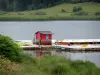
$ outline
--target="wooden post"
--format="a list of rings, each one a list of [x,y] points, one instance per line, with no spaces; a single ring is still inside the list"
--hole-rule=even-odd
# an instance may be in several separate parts
[[[34,36],[32,43],[35,44],[36,42],[35,33]]]
[[[41,43],[39,39],[39,50],[41,48],[40,43]]]
[[[43,53],[41,47],[41,38],[42,38],[40,34],[40,42],[39,46],[40,52],[40,57],[41,57]]]
[[[40,58],[42,54],[41,45],[41,36],[40,34],[39,45],[39,49],[37,53],[38,57],[37,55],[37,59],[41,59]]]

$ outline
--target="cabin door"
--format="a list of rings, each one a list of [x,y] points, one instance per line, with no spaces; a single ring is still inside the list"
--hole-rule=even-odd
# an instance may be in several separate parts
[[[46,34],[46,40],[50,39],[49,38],[48,34],[47,36]]]

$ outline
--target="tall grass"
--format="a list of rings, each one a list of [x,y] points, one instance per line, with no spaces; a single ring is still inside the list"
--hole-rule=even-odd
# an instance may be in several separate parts
[[[38,60],[31,56],[27,54],[26,56],[26,54],[22,54],[23,58],[23,62],[20,64],[21,70],[18,72],[13,72],[13,74],[11,75],[48,75],[46,73],[38,69],[37,65],[39,64],[37,64]]]
[[[86,62],[78,60],[77,61],[67,60],[66,58],[58,56],[47,56],[49,55],[43,56],[39,59],[41,60],[38,60],[35,58],[31,56],[24,54],[23,55],[22,54],[23,60],[20,64],[20,70],[16,72],[12,72],[11,75],[100,75],[100,68],[96,67],[96,65],[88,61],[84,61]],[[3,75],[5,75],[4,73]]]
[[[62,57],[50,56],[45,56],[41,58],[38,64],[39,64],[39,69],[46,72],[51,74],[52,75],[66,75],[67,73],[70,69],[69,63],[67,59],[66,61],[66,59]],[[44,63],[44,61],[45,61],[45,62]],[[66,66],[67,66],[67,67],[66,68]]]
[[[100,73],[100,69],[98,68],[92,63],[88,61],[84,62],[79,60],[77,61],[66,60],[66,58],[55,56],[45,56],[47,57],[42,57],[40,60],[40,64],[39,62],[40,66],[39,69],[41,69],[46,72],[50,73],[52,75],[99,75]]]
[[[19,64],[11,61],[8,59],[0,56],[0,75],[11,75],[13,73],[11,72],[16,72],[20,70]]]

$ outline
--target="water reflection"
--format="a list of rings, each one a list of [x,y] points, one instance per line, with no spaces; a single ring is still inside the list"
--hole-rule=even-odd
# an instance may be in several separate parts
[[[81,60],[86,61],[90,61],[96,64],[96,65],[100,67],[100,53],[96,52],[92,52],[84,53],[75,53],[67,52],[61,51],[63,52],[58,52],[52,51],[52,55],[63,56],[68,59],[75,60]],[[32,57],[36,57],[36,51],[25,51],[23,52],[32,56]]]
[[[100,66],[100,53],[98,52],[92,52],[82,53],[78,53],[64,52],[57,52],[56,55],[61,56],[63,56],[69,59],[73,60],[77,60],[90,61],[94,63],[98,66]]]

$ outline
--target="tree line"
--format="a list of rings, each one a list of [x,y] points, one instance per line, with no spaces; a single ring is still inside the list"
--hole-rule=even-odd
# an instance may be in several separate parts
[[[65,3],[77,3],[90,2],[100,2],[100,0],[0,0],[0,11],[17,11],[30,10],[34,10],[44,8],[50,7],[58,4]]]

